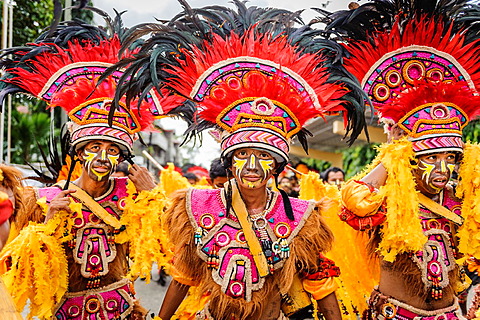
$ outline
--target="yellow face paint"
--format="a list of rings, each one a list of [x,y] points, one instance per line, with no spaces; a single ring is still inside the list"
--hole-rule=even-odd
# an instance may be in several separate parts
[[[451,177],[455,168],[455,164],[447,164],[448,170],[450,171],[450,175]]]
[[[424,166],[422,167],[419,166],[419,167],[423,172],[422,176],[422,180],[426,181],[428,184],[428,181],[433,170],[434,170],[435,166],[434,164],[429,164],[425,162],[420,160],[420,163]]]
[[[273,160],[259,160],[259,162],[264,174],[264,180],[267,179],[268,176],[270,172],[271,171],[273,170],[273,166],[274,162]]]
[[[251,154],[249,164],[249,168],[251,169],[255,169],[255,166],[256,158],[254,154]]]
[[[446,161],[441,161],[441,166],[440,164],[441,172],[447,172],[447,170]]]
[[[110,170],[105,172],[98,172],[94,169],[91,167],[94,160],[98,155],[98,153],[88,152],[90,151],[85,150],[85,156],[83,156],[83,157],[85,161],[85,165],[86,169],[91,171],[97,178],[97,181],[101,181],[103,177],[107,176],[113,172],[118,162],[120,155],[107,155],[106,151],[104,150],[101,151],[100,159],[103,160],[108,160],[110,163]]]
[[[247,162],[247,160],[245,159],[240,159],[236,157],[234,157],[233,160],[234,160],[233,165],[235,167],[236,171],[236,174],[238,177],[245,166]]]

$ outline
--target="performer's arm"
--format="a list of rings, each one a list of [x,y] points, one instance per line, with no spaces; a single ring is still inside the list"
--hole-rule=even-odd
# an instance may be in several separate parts
[[[323,298],[319,300],[317,300],[318,311],[321,312],[326,320],[341,320],[342,318],[341,313],[335,293],[334,291]]]
[[[178,307],[181,303],[189,290],[190,286],[185,285],[178,282],[173,278],[166,293],[161,307],[159,313],[159,317],[164,320],[169,320],[175,313]]]
[[[374,188],[378,189],[379,188],[385,184],[387,177],[387,172],[385,168],[382,164],[380,164],[377,166],[362,179],[360,180],[365,183],[366,183]]]

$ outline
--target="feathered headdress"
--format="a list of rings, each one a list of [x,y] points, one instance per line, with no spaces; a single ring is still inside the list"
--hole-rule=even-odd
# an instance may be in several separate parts
[[[116,34],[109,38],[92,41],[74,39],[65,43],[65,48],[53,43],[42,42],[29,45],[30,50],[23,50],[23,48],[11,49],[17,57],[17,63],[11,61],[7,63],[7,75],[1,80],[6,83],[1,96],[13,92],[25,92],[45,101],[50,106],[59,106],[65,109],[73,123],[71,135],[71,145],[75,150],[84,144],[86,140],[93,139],[111,140],[119,144],[125,155],[131,155],[135,133],[150,126],[154,119],[165,113],[160,104],[160,95],[153,90],[139,103],[138,111],[143,110],[141,117],[122,101],[122,109],[110,113],[110,103],[115,95],[116,82],[123,75],[123,71],[117,70],[111,74],[104,84],[97,85],[97,80],[110,66],[119,61],[120,41]],[[122,57],[128,57],[133,53],[127,50]],[[60,30],[57,34],[70,35],[64,30]]]
[[[288,156],[288,141],[301,130],[306,121],[329,112],[345,111],[341,98],[348,91],[339,84],[327,84],[327,70],[321,66],[322,59],[318,55],[297,53],[284,36],[273,37],[259,34],[252,29],[241,36],[233,34],[226,39],[214,34],[211,41],[188,52],[184,51],[186,58],[173,71],[181,80],[172,79],[168,86],[177,92],[197,102],[198,116],[203,125],[212,127],[219,126],[222,130],[222,154],[225,155],[234,149],[242,147],[260,147],[274,152],[287,162]]]
[[[127,69],[128,75],[132,77],[130,82],[120,83],[120,92],[133,96],[140,94],[148,85],[161,86],[192,101],[197,110],[195,121],[187,133],[192,136],[205,129],[212,128],[221,129],[222,155],[242,146],[261,147],[277,154],[282,161],[288,160],[289,142],[296,135],[305,148],[307,131],[302,128],[307,120],[330,113],[342,113],[352,142],[364,128],[363,103],[363,93],[340,64],[341,47],[320,37],[321,32],[307,26],[293,27],[300,22],[299,13],[280,9],[249,7],[239,1],[234,1],[238,11],[218,6],[193,9],[182,1],[185,11],[171,20],[167,26],[162,25],[152,26],[140,25],[137,29],[137,37],[153,32],[151,38],[146,40],[139,52],[135,61],[125,61],[132,66]]]
[[[345,60],[345,66],[359,81],[388,129],[402,118],[410,116],[428,118],[435,131],[409,128],[407,124],[401,126],[413,141],[416,154],[434,152],[438,149],[446,150],[449,146],[454,151],[461,151],[461,131],[468,120],[461,120],[457,131],[452,135],[452,130],[441,125],[446,122],[453,121],[458,114],[447,112],[441,117],[417,112],[422,104],[403,104],[399,100],[404,92],[427,80],[440,85],[438,89],[429,86],[430,90],[445,93],[450,89],[440,84],[460,82],[464,84],[456,87],[467,86],[475,92],[480,81],[480,61],[478,37],[474,37],[476,27],[467,25],[467,15],[477,9],[465,1],[450,1],[447,5],[440,1],[395,1],[377,0],[363,5],[356,9],[329,15],[330,23],[327,28],[343,35],[348,44],[344,44],[351,56]],[[429,103],[449,103],[446,99]],[[464,98],[474,101],[473,96],[467,94]],[[448,94],[441,99],[453,98],[453,94]],[[371,31],[365,30],[365,24],[372,27]],[[400,117],[386,116],[400,113]],[[413,91],[425,93],[423,89]],[[453,117],[448,121],[443,117]],[[405,106],[413,108],[408,111]],[[443,96],[436,94],[437,99]],[[426,107],[427,112],[433,110]],[[414,122],[410,118],[407,123]],[[434,108],[438,113],[440,109]],[[464,90],[458,95],[463,95]],[[435,125],[436,121],[440,126]]]

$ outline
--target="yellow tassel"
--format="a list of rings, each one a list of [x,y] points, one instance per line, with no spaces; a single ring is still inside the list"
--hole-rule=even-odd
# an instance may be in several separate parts
[[[5,247],[0,258],[0,271],[3,275],[3,279],[16,305],[18,311],[21,311],[25,307],[27,300],[30,300],[30,310],[29,317],[36,316],[40,318],[51,318],[54,308],[68,289],[68,265],[64,250],[62,246],[55,236],[45,231],[53,229],[49,226],[41,224],[36,224],[31,222],[27,227],[22,230],[16,238]],[[7,269],[7,264],[11,259],[11,268]]]
[[[139,276],[146,279],[147,283],[150,281],[150,271],[154,262],[168,270],[172,255],[165,232],[162,227],[160,218],[168,201],[167,197],[161,188],[157,187],[150,191],[141,191],[135,199],[133,197],[136,191],[132,183],[128,183],[127,190],[129,196],[126,200],[125,209],[120,220],[121,224],[126,226],[126,230],[118,235],[115,239],[120,243],[130,242],[130,256],[133,262],[128,276]]]
[[[457,190],[457,196],[463,198],[462,207],[462,215],[464,219],[464,223],[459,229],[458,233],[459,239],[459,250],[463,253],[471,256],[480,257],[480,177],[477,172],[480,172],[480,145],[467,143],[464,149],[464,153],[462,162],[460,166],[459,173],[460,180]]]
[[[311,172],[301,177],[300,184],[300,198],[306,200],[314,200],[318,201],[327,196],[331,201],[330,207],[322,211],[322,215],[335,236],[334,243],[331,251],[325,255],[334,261],[341,271],[341,276],[335,279],[339,287],[336,291],[337,298],[343,306],[342,319],[357,320],[357,314],[362,314],[367,306],[365,302],[369,296],[375,285],[377,285],[379,280],[379,271],[378,264],[370,260],[366,250],[366,245],[367,239],[364,233],[356,231],[338,217],[340,210],[340,193],[336,185],[324,184],[319,178],[319,174]]]
[[[312,298],[311,300],[313,309],[313,316],[314,320],[319,320],[318,313],[319,312],[318,309],[318,305],[316,300]]]
[[[424,235],[419,218],[419,201],[416,189],[416,184],[413,175],[411,162],[416,158],[411,143],[405,137],[392,143],[382,145],[379,150],[379,158],[386,169],[388,176],[385,185],[380,188],[379,193],[386,196],[387,215],[382,230],[383,235],[378,250],[386,261],[393,262],[398,254],[405,252],[415,252],[421,250],[427,239]]]
[[[162,171],[160,175],[160,181],[159,186],[164,191],[167,196],[170,196],[173,192],[178,190],[190,188],[191,186],[187,179],[178,172],[174,170],[174,166],[172,163],[168,163],[168,168]]]

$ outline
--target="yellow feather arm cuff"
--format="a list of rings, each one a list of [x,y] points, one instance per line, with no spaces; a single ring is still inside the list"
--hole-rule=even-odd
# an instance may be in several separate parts
[[[191,186],[187,179],[178,172],[174,170],[174,166],[172,163],[168,163],[168,168],[162,171],[160,175],[160,180],[159,185],[168,197],[175,191],[183,189],[187,189],[191,187]]]
[[[181,284],[188,286],[196,286],[199,284],[191,278],[186,276],[177,270],[174,265],[172,265],[170,270],[170,274],[174,280],[175,280]]]
[[[427,240],[423,233],[419,217],[419,201],[416,189],[416,184],[413,175],[411,161],[415,159],[415,155],[410,141],[405,138],[383,145],[379,148],[379,157],[383,165],[387,171],[387,179],[385,185],[380,188],[379,194],[386,197],[386,205],[387,211],[386,220],[383,225],[383,236],[378,248],[379,252],[386,261],[393,262],[398,254],[405,252],[415,252],[421,250]]]
[[[126,200],[125,205],[125,209],[119,222],[126,227],[126,230],[120,233],[115,239],[120,243],[129,243],[130,255],[133,261],[130,271],[129,276],[138,276],[146,278],[147,284],[150,280],[150,271],[152,267],[152,263],[155,262],[162,267],[168,268],[172,255],[167,239],[166,235],[161,225],[161,217],[168,200],[162,189],[158,186],[148,192],[147,190],[141,191],[135,198],[136,192],[133,183],[129,182],[127,189],[129,196]]]

